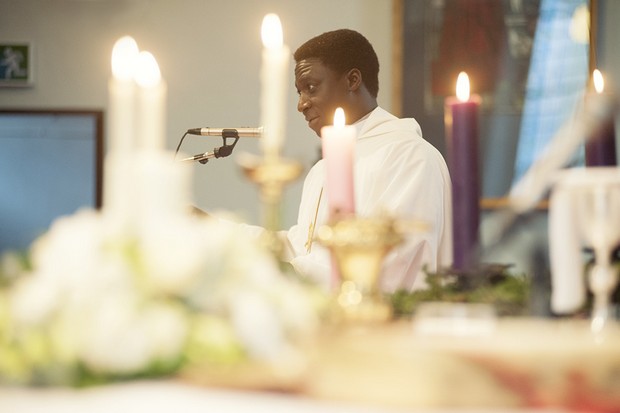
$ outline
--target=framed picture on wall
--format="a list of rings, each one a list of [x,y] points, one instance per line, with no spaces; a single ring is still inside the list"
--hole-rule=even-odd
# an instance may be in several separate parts
[[[531,55],[540,9],[540,0],[500,1],[471,1],[465,0],[439,1],[425,0],[424,16],[425,34],[424,41],[425,77],[425,109],[431,113],[442,112],[445,97],[455,94],[456,80],[460,71],[464,71],[468,74],[472,87],[472,92],[483,96],[483,110],[492,109],[495,113],[518,114],[522,111]]]
[[[33,61],[32,44],[28,42],[4,42],[0,41],[0,86],[5,87],[23,87],[32,86],[33,82]]]

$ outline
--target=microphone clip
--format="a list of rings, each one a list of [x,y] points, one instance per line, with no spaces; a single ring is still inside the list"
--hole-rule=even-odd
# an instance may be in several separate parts
[[[226,157],[232,154],[233,150],[239,139],[239,135],[237,129],[223,129],[222,134],[222,138],[223,144],[220,148],[215,148],[213,152],[213,157],[217,158]],[[202,164],[206,164],[210,158],[208,157],[203,158],[198,161]],[[234,139],[233,143],[228,145],[227,139]]]

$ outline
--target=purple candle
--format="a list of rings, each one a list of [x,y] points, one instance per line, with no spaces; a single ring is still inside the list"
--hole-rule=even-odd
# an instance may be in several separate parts
[[[617,162],[616,157],[616,150],[614,117],[610,116],[594,133],[593,135],[588,137],[585,147],[585,162],[587,167],[602,166],[616,166]],[[600,71],[597,68],[593,73],[593,81],[596,92],[588,95],[587,98],[590,101],[586,104],[596,104],[598,100],[611,100],[610,96],[604,94],[604,80]]]
[[[453,267],[458,270],[466,270],[476,265],[479,240],[480,206],[479,208],[480,191],[478,165],[478,110],[481,98],[477,95],[470,96],[469,89],[469,79],[465,73],[461,72],[458,77],[456,91],[458,97],[448,97],[445,102],[445,122],[448,165],[452,181],[453,221]]]

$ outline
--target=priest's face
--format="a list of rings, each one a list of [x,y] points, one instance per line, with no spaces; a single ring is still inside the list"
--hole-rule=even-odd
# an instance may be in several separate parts
[[[334,113],[337,107],[343,107],[345,114],[347,110],[346,103],[346,98],[348,94],[348,86],[345,75],[339,75],[316,58],[300,60],[295,67],[295,84],[299,97],[297,108],[304,116],[310,128],[320,137],[320,129],[324,126],[333,124]]]

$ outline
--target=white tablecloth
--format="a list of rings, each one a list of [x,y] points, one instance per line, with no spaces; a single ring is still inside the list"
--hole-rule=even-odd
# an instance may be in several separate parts
[[[203,413],[208,412],[229,413],[307,413],[401,413],[406,411],[317,400],[290,395],[269,393],[247,392],[210,388],[203,388],[172,381],[154,381],[152,382],[139,382],[90,388],[81,390],[63,389],[44,389],[0,388],[0,413],[7,413],[160,413]],[[458,413],[496,412],[488,410],[458,410]],[[501,410],[501,413],[525,413],[525,410]],[[449,412],[436,410],[428,411],[410,410],[417,413],[429,412],[436,413]],[[545,410],[544,413],[562,413],[558,410]]]

